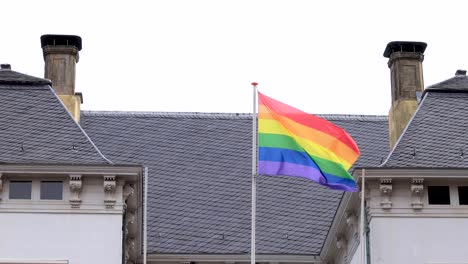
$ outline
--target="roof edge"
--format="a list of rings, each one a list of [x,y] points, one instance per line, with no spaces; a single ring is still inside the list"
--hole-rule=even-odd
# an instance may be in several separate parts
[[[84,110],[86,111],[81,111],[81,115],[90,116],[120,117],[148,117],[171,118],[189,118],[212,119],[229,118],[248,119],[252,119],[252,114],[248,113],[221,113],[195,112],[162,112],[154,111],[156,112],[146,111],[98,111]]]
[[[68,116],[72,121],[78,128],[98,154],[107,164],[114,164],[111,160],[106,157],[105,156],[96,145],[89,136],[86,132],[81,126],[75,119],[67,109],[62,100],[60,99],[51,86],[49,86],[50,91],[59,103],[63,108]]]
[[[461,88],[447,87],[442,87],[447,83],[453,80],[463,78],[467,78],[467,76],[465,75],[456,75],[453,77],[434,84],[428,86],[424,89],[423,94],[423,95],[428,92],[451,92],[468,93],[468,87],[464,88],[466,89]]]
[[[148,117],[171,118],[189,118],[212,119],[221,119],[225,118],[234,119],[232,118],[241,119],[252,119],[252,113],[220,113],[212,112],[214,113],[206,112],[161,112],[139,111],[109,111],[89,110],[85,110],[81,111],[81,115],[88,116],[120,117]],[[382,115],[370,115],[328,114],[316,114],[316,116],[330,120],[344,120],[367,121],[388,121],[388,116]]]
[[[387,161],[388,163],[390,159],[396,149],[400,143],[400,142],[406,133],[408,129],[424,103],[426,98],[424,95],[416,110],[404,129],[400,135],[394,146],[391,150],[384,162],[379,165],[378,167],[389,167],[391,166],[387,166]]]
[[[468,87],[467,89],[455,88],[448,88],[432,87],[428,87],[424,90],[423,95],[423,97],[426,93],[431,92],[449,93],[455,93],[453,92],[460,93],[468,93]]]
[[[17,76],[20,76],[26,79],[16,79],[13,77],[7,77],[4,79],[0,80],[0,84],[11,84],[32,85],[52,85],[52,84],[51,80],[37,77],[30,75],[11,70],[12,69],[5,70],[1,69],[0,72],[4,72],[11,73]]]

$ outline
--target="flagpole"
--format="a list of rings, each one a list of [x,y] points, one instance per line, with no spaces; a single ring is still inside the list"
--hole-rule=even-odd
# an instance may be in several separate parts
[[[257,87],[258,83],[254,82],[252,83],[253,89],[253,107],[252,130],[252,199],[251,204],[252,202],[251,210],[252,208],[251,217],[251,264],[255,264],[256,260],[256,236],[255,238],[256,230],[256,187],[257,165],[257,92],[258,94]]]
[[[363,167],[362,171],[361,180],[361,204],[360,221],[361,245],[361,264],[366,264],[366,247],[365,226],[365,170]]]

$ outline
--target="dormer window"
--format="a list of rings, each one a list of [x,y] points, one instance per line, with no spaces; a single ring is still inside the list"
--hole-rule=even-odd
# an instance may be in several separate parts
[[[10,181],[9,186],[9,199],[24,199],[29,200],[31,199],[32,187],[32,181]]]
[[[43,200],[62,200],[63,198],[63,182],[61,181],[41,181],[40,186],[40,199]]]

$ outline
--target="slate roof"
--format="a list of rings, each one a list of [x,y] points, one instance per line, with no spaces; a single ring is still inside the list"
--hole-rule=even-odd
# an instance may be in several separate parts
[[[394,167],[461,168],[468,168],[468,122],[465,121],[468,114],[468,77],[464,75],[457,75],[454,77],[426,88],[424,92],[423,98],[415,114],[397,143],[383,166],[386,167]],[[440,143],[443,138],[443,144]]]
[[[36,77],[17,72],[10,69],[10,65],[4,64],[2,64],[2,68],[0,70],[0,80],[1,84],[8,84],[29,85],[51,85],[51,81],[49,80]]]
[[[77,123],[73,119],[54,93],[49,85],[51,81],[30,76],[6,69],[1,69],[0,75],[0,163],[43,163],[54,164],[58,163],[65,164],[107,164],[111,163],[99,151]]]
[[[104,154],[117,163],[138,163],[149,167],[148,220],[148,253],[227,254],[247,254],[250,250],[251,176],[251,115],[245,114],[104,112],[92,112],[82,111],[81,124]],[[344,192],[331,190],[307,180],[291,177],[276,177],[260,176],[258,180],[257,227],[257,254],[294,254],[319,255],[322,247]],[[388,152],[388,125],[386,116],[349,116],[331,115],[325,117],[346,129],[355,138],[363,154],[356,165],[363,166],[378,166]]]

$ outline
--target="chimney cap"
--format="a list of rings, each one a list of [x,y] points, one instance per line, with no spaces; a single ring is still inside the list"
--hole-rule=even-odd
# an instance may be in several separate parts
[[[391,53],[400,51],[407,52],[411,52],[424,53],[425,50],[427,46],[427,43],[423,42],[403,41],[394,41],[388,43],[385,50],[383,54],[384,57],[389,58],[390,58]]]
[[[455,75],[458,76],[466,76],[467,71],[466,70],[462,70],[460,69],[456,71]]]
[[[11,65],[9,64],[0,64],[0,69],[3,70],[11,70]]]
[[[82,48],[82,41],[80,36],[74,35],[63,35],[51,34],[41,35],[41,47],[44,48],[45,46],[52,45],[57,45],[74,46],[80,51]]]

